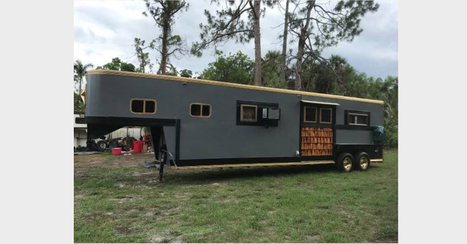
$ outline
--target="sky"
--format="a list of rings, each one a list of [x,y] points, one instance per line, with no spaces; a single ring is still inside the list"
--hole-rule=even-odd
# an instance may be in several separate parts
[[[142,14],[146,9],[144,2],[135,0],[106,1],[74,0],[74,60],[80,60],[84,63],[91,63],[96,67],[109,62],[115,57],[119,57],[122,61],[132,63],[137,67],[139,63],[136,57],[133,45],[135,36],[140,38],[148,43],[160,35],[160,30],[156,27],[153,19]],[[389,75],[398,77],[398,0],[393,0],[377,1],[381,8],[375,13],[368,13],[362,18],[361,25],[364,31],[351,42],[341,42],[336,46],[327,48],[323,52],[323,56],[327,58],[334,54],[342,55],[358,71],[377,78],[384,78]],[[187,41],[189,48],[192,42],[200,41],[199,35],[200,31],[199,24],[207,22],[204,13],[205,8],[212,12],[225,6],[224,2],[219,6],[210,4],[210,0],[186,0],[190,5],[188,11],[176,15],[172,33],[180,36]],[[261,44],[263,57],[270,50],[282,50],[281,43],[278,37],[284,29],[277,26],[283,23],[283,11],[276,7],[267,9],[265,16],[261,20]],[[203,51],[203,57],[184,56],[179,60],[171,57],[171,62],[178,70],[185,69],[192,70],[195,75],[201,73],[211,62],[215,61],[214,48]],[[241,51],[254,60],[254,40],[244,44],[236,43],[232,40],[217,48],[226,54]],[[150,50],[150,57],[152,63],[158,59],[156,50]],[[335,5],[335,1],[322,0],[330,8]],[[297,43],[287,45],[296,53]],[[154,68],[154,73],[158,68],[157,63]]]

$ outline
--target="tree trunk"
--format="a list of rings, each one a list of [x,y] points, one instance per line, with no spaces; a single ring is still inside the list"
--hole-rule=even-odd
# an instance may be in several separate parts
[[[165,75],[166,74],[168,49],[168,39],[170,28],[169,24],[170,25],[169,21],[165,21],[164,23],[162,37],[162,46],[161,61],[159,70],[159,74]],[[166,16],[166,20],[168,19]]]
[[[306,17],[305,25],[301,28],[300,33],[298,45],[297,59],[296,68],[295,90],[302,90],[302,80],[301,78],[303,57],[304,53],[304,48],[306,39],[308,36],[308,27],[309,29],[311,11],[314,5],[314,0],[313,2],[309,2],[307,8],[307,19]]]
[[[304,38],[300,37],[298,47],[297,59],[296,66],[296,71],[295,90],[302,90],[302,81],[301,77],[302,69],[302,62],[304,51],[304,46],[305,42]]]
[[[291,0],[286,0],[286,7],[285,11],[284,28],[283,41],[282,52],[282,56],[280,74],[280,80],[282,81],[286,81],[285,73],[286,67],[287,69],[286,62],[287,43],[288,27],[288,17],[289,1]]]
[[[259,0],[255,0],[254,3],[254,14],[253,16],[254,20],[254,24],[255,46],[255,76],[254,81],[256,86],[262,86],[261,69],[262,62],[261,57],[261,44],[260,23],[260,5],[261,1]]]

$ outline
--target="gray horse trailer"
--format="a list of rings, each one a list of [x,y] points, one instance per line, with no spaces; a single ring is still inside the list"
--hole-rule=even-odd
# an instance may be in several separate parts
[[[88,139],[97,138],[124,126],[146,126],[150,128],[153,141],[156,160],[162,163],[167,162],[181,169],[251,166],[286,165],[299,165],[333,163],[342,171],[349,171],[353,169],[366,170],[371,163],[383,162],[383,152],[382,141],[376,139],[375,135],[383,124],[383,101],[291,90],[169,76],[139,73],[101,70],[88,71],[85,99],[85,118],[78,120],[88,125]]]

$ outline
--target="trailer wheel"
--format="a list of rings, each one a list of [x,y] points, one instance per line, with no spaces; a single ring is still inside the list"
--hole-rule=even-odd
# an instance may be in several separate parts
[[[354,162],[354,157],[349,153],[341,153],[338,157],[336,161],[336,165],[339,170],[345,172],[349,172],[352,170]]]
[[[97,143],[99,150],[99,151],[103,151],[107,148],[107,144],[103,141],[101,141],[97,142]]]
[[[356,154],[355,159],[355,165],[356,169],[358,169],[362,171],[366,171],[370,166],[370,159],[369,155],[365,152],[360,152]]]

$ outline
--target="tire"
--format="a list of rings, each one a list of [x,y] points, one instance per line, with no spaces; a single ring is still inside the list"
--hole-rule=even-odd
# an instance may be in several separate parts
[[[355,155],[355,160],[354,167],[359,170],[362,171],[366,171],[370,166],[370,159],[369,155],[365,152],[360,152]]]
[[[101,141],[97,142],[97,145],[99,149],[99,151],[105,151],[103,150],[107,149],[107,145],[104,141]]]
[[[354,157],[349,153],[342,153],[337,157],[336,164],[338,170],[345,172],[349,172],[353,169],[354,161]]]

